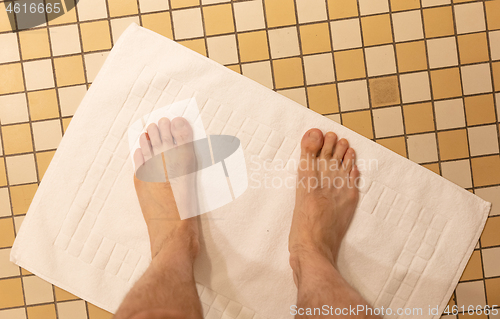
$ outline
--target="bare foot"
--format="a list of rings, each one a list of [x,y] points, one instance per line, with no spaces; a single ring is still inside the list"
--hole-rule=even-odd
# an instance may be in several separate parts
[[[324,137],[321,131],[317,129],[310,129],[303,137],[301,143],[301,157],[298,169],[298,181],[295,206],[289,239],[290,261],[293,269],[297,258],[310,253],[318,254],[326,258],[335,266],[340,245],[351,221],[358,201],[358,190],[355,185],[356,178],[360,175],[354,163],[355,153],[346,140],[341,138],[338,142],[335,132],[327,132]]]
[[[142,181],[134,175],[134,182],[141,209],[148,228],[153,258],[162,251],[168,251],[168,253],[187,257],[190,261],[194,261],[199,249],[198,233],[198,222],[196,218],[181,220],[178,205],[189,205],[196,204],[196,194],[187,192],[183,199],[186,203],[176,203],[171,182],[167,178],[167,182],[162,183]],[[134,160],[137,168],[155,156],[167,150],[192,142],[193,136],[192,128],[184,118],[175,118],[171,122],[166,118],[161,118],[158,124],[150,124],[147,129],[147,134],[142,134],[140,138],[140,148],[134,153]],[[193,171],[196,160],[194,150],[188,147],[183,147],[181,152],[177,152],[178,158],[171,159],[170,167],[174,166],[180,170]],[[183,178],[188,189],[194,190],[195,180]]]

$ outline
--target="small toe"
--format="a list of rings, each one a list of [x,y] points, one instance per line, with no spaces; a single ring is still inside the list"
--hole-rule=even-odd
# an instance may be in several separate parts
[[[337,136],[335,133],[331,132],[327,132],[324,137],[324,141],[320,156],[321,157],[328,159],[332,157],[333,149],[334,148],[337,141]]]
[[[155,123],[151,123],[147,128],[147,132],[149,136],[154,156],[162,152],[162,141],[160,135],[159,129]]]
[[[153,154],[152,152],[151,145],[146,135],[146,133],[142,133],[139,139],[139,142],[143,156],[145,162],[152,158]]]
[[[352,169],[355,161],[355,152],[353,148],[349,148],[346,152],[342,161],[342,166],[345,171],[349,173]]]
[[[317,156],[323,145],[323,136],[322,132],[318,129],[314,128],[307,131],[304,135],[301,142],[301,156],[303,157],[312,158]]]
[[[360,183],[359,181],[360,175],[360,173],[358,169],[356,164],[354,164],[351,171],[349,175],[350,183],[350,185],[354,185],[355,188],[359,188],[358,187]]]
[[[180,145],[188,143],[193,141],[193,132],[191,127],[187,120],[181,117],[177,117],[172,120],[171,130],[173,138],[174,138],[177,145]]]
[[[346,139],[342,138],[336,143],[335,148],[333,151],[333,159],[341,163],[342,159],[343,159],[346,152],[349,147],[349,145]]]
[[[173,144],[173,139],[171,131],[171,123],[169,119],[164,117],[159,120],[158,125],[159,130],[161,139],[164,147],[167,149],[169,149],[173,147],[174,143]]]

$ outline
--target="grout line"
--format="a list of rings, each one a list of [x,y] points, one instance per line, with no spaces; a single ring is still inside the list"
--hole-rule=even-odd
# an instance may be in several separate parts
[[[268,25],[266,7],[265,0],[260,0],[262,5],[264,24],[267,41],[268,51],[269,55],[269,59],[264,61],[269,61],[270,69],[271,73],[272,87],[275,92],[276,90],[276,82],[274,74],[274,68],[273,61],[276,59],[273,59],[269,34],[269,29]],[[241,70],[241,74],[243,75],[243,67]],[[256,62],[251,62],[254,63]]]
[[[300,23],[299,20],[298,7],[297,9],[296,1],[294,0],[293,2],[295,17],[296,24],[295,25],[297,32],[299,51],[299,56],[302,68],[303,85],[302,86],[304,89],[305,96],[306,102],[306,108],[310,108],[309,104],[309,100],[307,86],[308,88],[306,77],[306,72],[305,68],[303,48],[302,44],[301,31],[301,26],[305,26],[315,24],[319,24],[324,22],[322,22],[316,21],[312,23]],[[331,44],[331,35],[329,32],[329,40]],[[322,54],[320,53],[315,53],[318,54]],[[287,89],[291,89],[289,88],[284,88]]]

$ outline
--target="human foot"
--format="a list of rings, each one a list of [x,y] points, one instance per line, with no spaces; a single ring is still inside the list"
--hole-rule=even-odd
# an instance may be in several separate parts
[[[151,182],[140,180],[134,174],[134,182],[141,209],[148,228],[153,258],[163,251],[167,254],[184,255],[192,262],[196,256],[199,248],[198,233],[198,223],[196,218],[181,219],[178,212],[197,205],[196,199],[194,175],[177,177],[175,186],[165,172],[166,182]],[[153,123],[147,127],[147,134],[143,133],[140,138],[140,147],[134,154],[134,160],[137,169],[157,154],[170,150],[179,150],[175,152],[167,152],[167,154],[175,153],[175,156],[162,156],[166,164],[165,171],[169,168],[173,168],[178,172],[177,176],[181,175],[181,171],[193,171],[196,164],[195,154],[191,144],[193,137],[192,129],[187,121],[183,118],[176,118],[171,121],[166,118],[162,118],[157,125]],[[173,170],[169,169],[170,175]],[[182,185],[178,184],[180,179]]]
[[[310,254],[320,255],[329,260],[335,267],[340,244],[351,222],[358,200],[358,190],[355,185],[356,180],[359,176],[359,171],[354,163],[355,153],[346,140],[341,138],[338,142],[336,133],[328,132],[324,137],[319,129],[311,129],[302,137],[300,163],[298,169],[298,180],[295,205],[289,239],[290,262],[293,269],[296,265],[297,258]]]

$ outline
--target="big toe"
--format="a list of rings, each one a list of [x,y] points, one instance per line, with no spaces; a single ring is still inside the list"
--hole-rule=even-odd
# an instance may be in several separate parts
[[[317,156],[323,145],[323,136],[322,132],[318,129],[309,129],[304,135],[301,142],[301,157],[311,160]]]
[[[181,117],[177,117],[172,120],[171,125],[171,131],[177,145],[180,145],[188,143],[193,141],[193,132],[191,127],[187,120]]]

